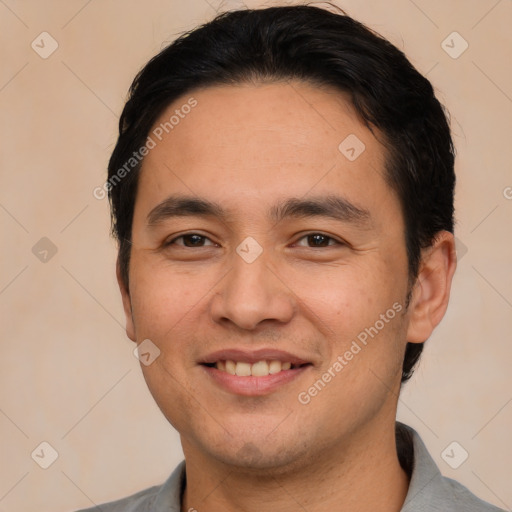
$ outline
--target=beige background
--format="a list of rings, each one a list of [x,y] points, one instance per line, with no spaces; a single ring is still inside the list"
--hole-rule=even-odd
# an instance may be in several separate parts
[[[164,480],[182,456],[179,439],[151,399],[123,328],[124,318],[114,276],[115,247],[109,236],[108,201],[94,199],[92,190],[103,183],[107,161],[116,138],[116,124],[130,82],[141,66],[175,35],[213,17],[216,10],[236,7],[242,2],[145,0],[0,1],[0,138],[2,263],[0,277],[1,342],[0,363],[0,512],[72,510],[120,497]],[[417,428],[443,473],[464,483],[477,495],[509,511],[512,506],[512,381],[510,369],[512,354],[512,244],[511,239],[512,197],[511,149],[512,117],[512,73],[510,68],[512,7],[511,0],[411,0],[375,1],[340,0],[337,4],[396,43],[431,80],[450,111],[458,153],[457,232],[461,257],[448,314],[429,343],[420,368],[400,399],[399,418]],[[450,468],[440,454],[454,440],[469,452],[469,458],[456,470]],[[469,48],[455,60],[440,45],[455,30],[469,43]],[[44,60],[30,46],[44,30],[58,42],[58,49]],[[57,246],[57,254],[42,263],[31,250],[43,236]],[[46,470],[34,461],[42,462],[41,448],[32,453],[45,440],[57,451],[58,459]],[[248,1],[250,8],[263,4]]]

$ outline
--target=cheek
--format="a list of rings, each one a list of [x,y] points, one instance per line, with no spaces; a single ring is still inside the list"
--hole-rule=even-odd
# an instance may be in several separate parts
[[[175,326],[184,321],[200,303],[207,290],[212,287],[205,275],[201,277],[171,269],[168,265],[154,264],[151,258],[136,254],[132,261],[131,287],[130,292],[134,321],[138,339],[150,338],[158,344],[158,340],[164,339],[170,335]]]
[[[400,278],[381,262],[374,261],[364,268],[354,265],[300,275],[293,276],[294,290],[303,305],[301,311],[325,337],[326,341],[325,345],[327,358],[325,371],[338,357],[342,357],[343,373],[350,383],[350,387],[367,386],[364,382],[370,369],[377,375],[383,375],[388,383],[400,366],[405,344],[404,322],[406,281]],[[388,276],[396,275],[394,279]]]
[[[290,288],[297,297],[297,302],[304,305],[303,313],[310,316],[314,324],[324,324],[330,334],[354,334],[354,330],[360,329],[374,323],[378,318],[380,313],[384,313],[393,303],[401,298],[398,286],[382,277],[388,274],[377,261],[367,264],[358,264],[342,265],[335,267],[325,267],[282,272],[287,283],[291,283]]]

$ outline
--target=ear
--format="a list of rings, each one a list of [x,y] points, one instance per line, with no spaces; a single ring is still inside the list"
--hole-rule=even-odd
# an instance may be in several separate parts
[[[441,231],[436,236],[434,243],[428,248],[423,251],[420,263],[419,274],[413,287],[409,309],[409,322],[407,334],[407,341],[413,343],[422,343],[428,339],[445,314],[448,304],[452,280],[456,267],[456,254],[454,237],[452,233],[445,231]]]
[[[129,339],[136,342],[135,330],[134,325],[130,297],[127,285],[123,280],[120,266],[119,257],[116,263],[116,275],[122,298],[123,306],[125,314],[126,320],[126,333]]]

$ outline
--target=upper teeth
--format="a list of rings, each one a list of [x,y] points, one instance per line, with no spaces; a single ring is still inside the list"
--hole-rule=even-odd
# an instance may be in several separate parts
[[[282,370],[289,370],[292,366],[290,362],[283,362],[276,360],[267,361],[265,360],[259,361],[253,364],[242,362],[235,362],[231,360],[224,361],[218,361],[215,367],[219,370],[224,371],[232,375],[243,376],[266,376],[270,374],[274,374],[279,372]]]

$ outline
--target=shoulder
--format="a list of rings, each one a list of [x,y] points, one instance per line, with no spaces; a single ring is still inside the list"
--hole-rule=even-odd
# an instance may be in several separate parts
[[[409,469],[411,474],[409,489],[401,512],[415,512],[419,511],[426,512],[504,512],[504,511],[480,499],[458,482],[442,475],[419,435],[414,429],[403,424],[397,423],[402,449],[412,448],[410,456],[405,459],[410,465]]]
[[[150,510],[157,496],[161,490],[162,486],[153,486],[153,487],[140,491],[130,496],[111,502],[80,510],[76,512],[140,512]]]
[[[449,492],[453,498],[454,508],[455,511],[473,512],[504,512],[504,510],[482,500],[475,495],[464,486],[458,482],[452,479],[446,477],[442,477],[444,486],[447,493]]]
[[[140,491],[132,495],[118,500],[77,511],[78,512],[180,512],[181,504],[181,495],[185,480],[185,461],[182,461],[174,470],[167,480],[161,485],[157,485]]]

